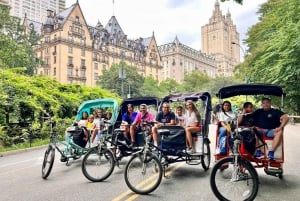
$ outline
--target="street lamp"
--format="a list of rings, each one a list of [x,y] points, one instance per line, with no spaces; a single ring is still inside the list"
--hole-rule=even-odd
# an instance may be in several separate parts
[[[240,49],[241,49],[243,54],[243,58],[245,58],[246,54],[244,48],[239,44],[235,42],[231,42],[231,44],[238,45]]]
[[[121,80],[121,97],[124,98],[124,80],[126,77],[126,73],[124,69],[124,65],[123,62],[124,64],[123,58],[124,60],[124,53],[122,50],[121,55],[121,68],[119,72],[119,77]]]

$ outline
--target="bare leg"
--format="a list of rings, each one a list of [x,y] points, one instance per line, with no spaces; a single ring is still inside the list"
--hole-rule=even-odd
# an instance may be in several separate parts
[[[152,128],[152,135],[155,147],[156,146],[158,145],[158,140],[157,127],[155,126],[153,127]]]
[[[283,130],[280,130],[276,132],[275,131],[272,145],[272,149],[270,150],[275,151],[277,148],[281,143],[282,142]]]

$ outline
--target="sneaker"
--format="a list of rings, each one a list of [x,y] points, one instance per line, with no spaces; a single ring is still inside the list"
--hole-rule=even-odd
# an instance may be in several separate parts
[[[268,155],[269,160],[274,160],[274,151],[270,151],[269,150]]]
[[[263,155],[262,151],[258,149],[258,150],[255,151],[254,156],[256,158],[262,158],[263,156]]]
[[[194,152],[193,148],[191,147],[187,148],[187,151],[185,151],[189,154],[193,154]]]

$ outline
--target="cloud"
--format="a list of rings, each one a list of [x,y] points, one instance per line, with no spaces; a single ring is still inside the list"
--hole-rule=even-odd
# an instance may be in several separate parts
[[[215,1],[213,0],[127,0],[114,0],[115,4],[108,0],[97,1],[93,0],[78,0],[86,20],[88,24],[95,26],[99,20],[104,25],[106,25],[111,16],[115,15],[120,25],[125,33],[131,39],[135,39],[141,37],[149,37],[154,32],[158,45],[160,45],[172,42],[177,34],[182,43],[195,49],[201,49],[201,27],[209,22],[209,19],[212,15],[214,9]],[[252,0],[250,1],[244,1],[244,5],[240,5],[232,1],[228,1],[220,4],[223,15],[230,11],[234,24],[237,25],[237,29],[240,34],[240,39],[243,40],[247,31],[253,24],[257,22],[257,18],[256,14],[259,4],[266,2],[268,0]],[[75,0],[66,0],[66,4],[69,6],[77,1]]]

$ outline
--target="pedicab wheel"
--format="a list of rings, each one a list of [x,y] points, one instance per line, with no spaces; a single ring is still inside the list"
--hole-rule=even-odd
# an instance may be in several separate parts
[[[203,154],[202,152],[201,160],[201,164],[204,170],[206,171],[208,170],[210,166],[211,156],[209,141],[207,140],[205,140],[204,145]]]
[[[43,179],[47,179],[48,175],[49,176],[53,166],[55,157],[55,150],[50,144],[47,148],[46,152],[45,150],[44,158],[42,166],[42,177]]]
[[[132,156],[128,162],[125,168],[125,173],[124,175],[127,186],[134,192],[138,194],[148,194],[154,191],[160,184],[162,179],[163,171],[162,165],[156,155],[152,154],[151,152],[147,152],[145,158],[143,151]]]
[[[100,182],[108,178],[112,173],[114,169],[115,163],[114,157],[113,154],[110,149],[104,148],[99,149],[98,147],[94,147],[87,152],[83,159],[82,164],[82,172],[85,177],[89,180],[93,182]]]
[[[216,197],[220,200],[227,201],[231,200],[240,201],[244,200],[245,201],[250,201],[254,200],[257,194],[258,190],[258,186],[259,182],[257,173],[253,166],[247,161],[239,158],[236,165],[234,165],[234,159],[231,157],[226,157],[217,162],[214,166],[211,173],[210,180],[210,185],[213,192]],[[224,170],[224,166],[228,167]]]

